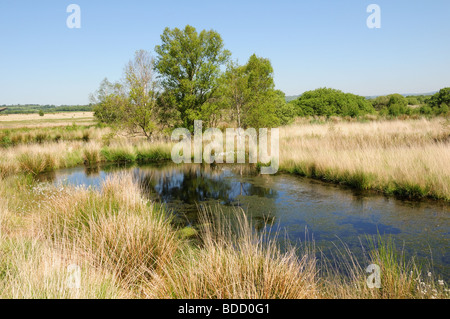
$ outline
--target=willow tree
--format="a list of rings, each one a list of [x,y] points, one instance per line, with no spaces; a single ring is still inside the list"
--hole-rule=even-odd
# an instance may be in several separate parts
[[[162,44],[155,47],[156,56],[155,68],[158,72],[162,87],[168,96],[165,100],[172,101],[179,117],[183,126],[192,130],[194,120],[203,118],[202,108],[213,99],[218,87],[218,80],[221,73],[220,67],[229,60],[230,52],[224,49],[224,45],[220,34],[213,30],[197,32],[194,27],[188,25],[182,30],[176,28],[172,29],[166,28],[161,36]]]

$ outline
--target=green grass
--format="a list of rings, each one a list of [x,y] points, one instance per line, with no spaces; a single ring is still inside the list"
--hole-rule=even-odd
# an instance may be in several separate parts
[[[141,163],[149,163],[163,161],[172,159],[171,158],[171,151],[169,147],[158,146],[154,147],[144,147],[140,146],[142,147],[137,147],[136,152],[136,162]]]
[[[51,154],[43,153],[32,154],[28,153],[24,153],[17,158],[19,165],[20,170],[26,173],[32,174],[33,175],[37,175],[41,173],[54,170],[56,165],[54,158]]]
[[[136,156],[132,148],[128,147],[122,147],[118,146],[120,147],[105,147],[101,149],[101,154],[103,158],[104,158],[106,162],[123,163],[128,163],[135,162],[136,158]]]

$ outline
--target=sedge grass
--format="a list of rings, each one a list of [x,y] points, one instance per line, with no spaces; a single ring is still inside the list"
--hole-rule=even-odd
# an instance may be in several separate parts
[[[368,262],[380,265],[383,287],[379,290],[369,289],[366,284],[367,274],[349,250],[337,251],[337,264],[318,262],[315,251],[308,250],[280,249],[273,237],[257,233],[242,212],[236,212],[236,221],[230,222],[219,213],[205,210],[199,232],[200,242],[186,239],[171,225],[169,216],[146,199],[129,174],[108,178],[100,191],[89,189],[39,183],[28,177],[10,176],[0,181],[0,296],[6,298],[251,298],[449,298],[447,286],[424,274],[413,260],[408,261],[387,241],[370,245]],[[67,288],[68,268],[73,263],[81,268],[81,288],[74,290]],[[342,276],[339,267],[346,269],[347,276]],[[217,222],[216,216],[222,216]]]

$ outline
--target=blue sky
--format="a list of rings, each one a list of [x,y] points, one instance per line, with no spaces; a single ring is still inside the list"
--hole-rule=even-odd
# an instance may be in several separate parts
[[[89,102],[88,95],[97,89],[101,80],[106,77],[112,81],[120,79],[125,64],[138,49],[154,50],[165,27],[184,27],[187,23],[199,29],[213,29],[220,33],[227,48],[241,64],[253,53],[270,59],[274,68],[276,87],[290,96],[320,87],[331,87],[362,95],[398,93],[431,92],[450,85],[450,0],[421,1],[387,0],[328,0],[290,1],[286,0],[194,1],[182,0],[160,1],[47,0],[39,1],[0,0],[0,104],[85,104]],[[67,7],[71,2],[81,7],[81,29],[70,29],[66,27]],[[367,16],[366,8],[373,2],[381,7],[381,29],[369,29],[366,24]]]

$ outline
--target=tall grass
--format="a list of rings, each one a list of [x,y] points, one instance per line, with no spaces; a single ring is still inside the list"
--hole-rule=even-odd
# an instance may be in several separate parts
[[[24,153],[20,155],[17,159],[19,168],[22,172],[26,173],[30,173],[33,175],[37,175],[44,172],[53,170],[56,166],[56,162],[54,158],[51,154],[43,152],[37,152],[35,153]]]
[[[150,278],[153,272],[158,270],[170,262],[178,247],[178,240],[175,232],[170,225],[170,220],[164,212],[158,211],[149,203],[143,200],[140,191],[129,175],[116,175],[105,182],[101,193],[80,189],[75,197],[62,196],[54,199],[46,209],[48,213],[45,219],[44,224],[51,238],[64,238],[77,243],[97,267],[106,269],[115,274],[125,285],[134,285],[138,282]]]
[[[377,263],[381,268],[382,289],[369,289],[366,284],[367,274],[349,250],[337,251],[336,263],[318,261],[315,250],[290,247],[281,250],[273,233],[257,233],[242,211],[237,211],[234,219],[230,220],[221,213],[211,210],[203,210],[201,226],[198,230],[199,241],[186,240],[171,224],[169,215],[145,199],[129,174],[111,177],[104,183],[101,191],[39,183],[30,178],[13,176],[0,181],[0,297],[5,298],[258,298],[449,298],[447,284],[436,283],[432,277],[424,276],[413,260],[409,261],[389,242],[375,238],[369,245],[368,263]],[[72,263],[81,269],[81,286],[75,289],[67,284]]]
[[[397,248],[392,238],[384,238],[379,235],[374,237],[367,237],[367,244],[361,248],[368,250],[363,266],[351,250],[343,243],[341,248],[336,248],[333,260],[327,260],[321,264],[322,268],[321,275],[322,279],[320,290],[323,298],[368,299],[448,299],[450,295],[448,285],[441,280],[437,280],[428,269],[424,268],[415,261],[414,257],[407,259],[404,252]],[[369,274],[366,270],[367,266],[372,264],[377,265],[380,270],[379,274],[381,288],[370,288],[367,283]]]
[[[367,123],[329,123],[321,125],[314,124],[294,125],[283,128],[280,133],[280,170],[289,172],[330,182],[344,184],[359,189],[368,189],[409,198],[417,198],[428,197],[446,200],[450,200],[450,166],[446,164],[450,158],[450,129],[447,122],[441,118],[432,120],[375,122]]]
[[[447,163],[450,157],[450,128],[448,120],[440,118],[430,120],[424,119],[413,120],[373,121],[367,123],[331,121],[320,124],[300,122],[280,129],[280,170],[329,182],[347,185],[353,188],[364,190],[372,190],[386,194],[407,198],[429,198],[450,200],[450,167]],[[0,176],[6,176],[24,170],[33,174],[52,169],[74,166],[82,164],[91,165],[101,162],[126,163],[148,163],[171,159],[171,143],[155,143],[145,142],[141,139],[125,139],[118,134],[113,134],[107,129],[87,129],[89,142],[83,142],[83,130],[73,129],[70,134],[77,134],[79,140],[67,141],[63,134],[58,143],[45,141],[41,144],[24,144],[0,150]],[[44,148],[47,159],[37,159],[36,155],[42,154]],[[8,144],[12,135],[11,131],[4,142]]]
[[[178,262],[169,265],[160,276],[150,283],[146,291],[147,296],[151,298],[218,299],[291,299],[314,298],[318,296],[315,260],[305,253],[300,259],[293,248],[283,253],[275,242],[267,239],[267,234],[257,234],[242,211],[238,211],[236,221],[233,222],[234,228],[228,219],[219,223],[213,223],[213,214],[203,214],[202,245],[200,249],[191,249],[183,252]]]
[[[4,148],[16,146],[24,144],[37,144],[57,142],[64,142],[79,141],[88,142],[91,140],[101,140],[103,136],[109,134],[110,130],[109,128],[98,128],[94,126],[81,126],[73,126],[53,127],[27,128],[6,129],[0,130],[0,147]]]

